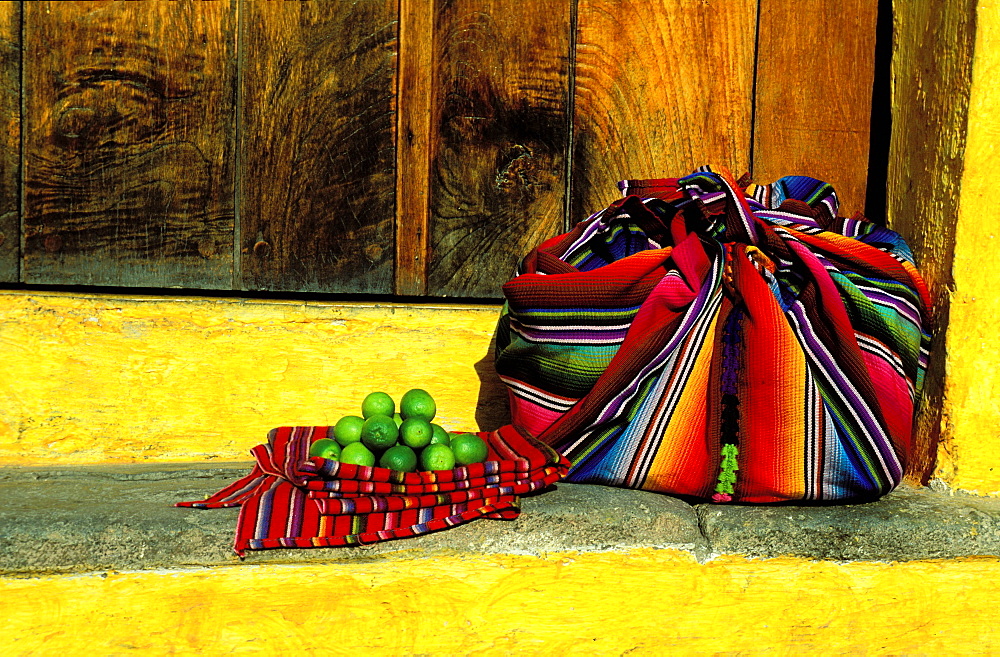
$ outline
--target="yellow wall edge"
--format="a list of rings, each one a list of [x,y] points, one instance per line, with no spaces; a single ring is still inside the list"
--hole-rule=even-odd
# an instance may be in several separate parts
[[[384,390],[397,398],[410,388],[424,388],[438,399],[438,422],[452,430],[475,430],[478,424],[497,424],[505,414],[506,393],[493,372],[490,344],[500,307],[367,304],[6,292],[0,294],[0,341],[5,356],[0,360],[0,464],[31,464],[154,461],[249,460],[248,449],[265,440],[268,429],[283,425],[329,425],[345,414],[360,414],[360,402],[369,391]]]
[[[1000,2],[992,1],[978,3],[977,28],[967,136],[953,267],[954,291],[951,299],[950,324],[946,341],[947,357],[943,432],[938,457],[937,476],[954,488],[990,495],[1000,494],[1000,468],[997,464],[1000,453],[1000,345],[996,323],[1000,315],[1000,293],[996,284],[1000,279],[1000,260],[994,254],[1000,246],[1000,207],[997,203],[995,178],[1000,138],[1000,86],[995,82],[1000,76]]]
[[[0,606],[6,623],[0,642],[3,654],[71,654],[85,646],[90,654],[121,654],[141,650],[162,654],[345,654],[364,649],[367,654],[588,655],[655,654],[968,654],[986,651],[1000,639],[994,613],[1000,601],[996,558],[882,563],[866,562],[838,563],[786,558],[763,560],[722,557],[701,565],[685,552],[646,549],[625,553],[564,553],[544,557],[498,556],[402,559],[382,563],[322,564],[286,566],[235,566],[204,570],[115,573],[0,580]]]

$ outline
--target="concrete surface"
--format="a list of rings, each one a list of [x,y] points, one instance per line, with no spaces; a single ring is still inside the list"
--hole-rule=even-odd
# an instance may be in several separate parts
[[[362,547],[249,552],[246,563],[285,563],[425,557],[470,554],[541,554],[549,552],[626,550],[639,547],[672,548],[691,551],[700,560],[724,553],[761,557],[788,555],[839,561],[858,560],[885,561],[1000,554],[1000,499],[954,495],[923,489],[902,489],[871,504],[843,506],[739,506],[691,505],[670,497],[651,493],[563,483],[523,500],[521,517],[512,521],[480,520],[439,533]],[[71,572],[115,571],[231,564],[238,561],[231,551],[237,509],[198,510],[172,507],[175,502],[201,498],[249,471],[248,463],[78,466],[59,469],[0,467],[0,574],[11,576]]]
[[[697,505],[696,510],[706,539],[715,553],[736,553],[754,557],[794,556],[833,560],[898,561],[983,555],[1000,555],[1000,499],[937,491],[926,488],[900,488],[879,500],[864,504],[813,507],[779,506]]]

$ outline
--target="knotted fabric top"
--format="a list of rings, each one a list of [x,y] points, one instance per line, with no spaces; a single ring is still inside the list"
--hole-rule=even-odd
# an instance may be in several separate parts
[[[860,217],[841,218],[832,186],[808,177],[789,177],[761,187],[706,168],[684,178],[620,182],[625,197],[527,254],[503,290],[507,301],[498,329],[496,367],[510,391],[513,424],[565,454],[572,464],[568,480],[644,489],[726,501],[839,500],[877,497],[898,485],[911,452],[912,420],[927,361],[929,296],[901,236]]]

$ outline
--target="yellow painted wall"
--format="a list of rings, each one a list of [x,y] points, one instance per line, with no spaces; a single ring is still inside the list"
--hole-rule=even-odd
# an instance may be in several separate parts
[[[728,556],[700,565],[686,553],[652,549],[620,554],[554,554],[546,557],[496,556],[473,558],[399,559],[384,563],[228,567],[209,570],[99,574],[0,581],[1,654],[22,655],[120,654],[248,654],[677,655],[709,654],[948,655],[988,653],[1000,640],[995,611],[1000,603],[996,559],[891,563],[833,563],[787,558],[757,561]]]
[[[0,579],[0,654],[123,654],[143,650],[151,654],[335,654],[363,648],[373,654],[859,654],[983,654],[998,646],[999,564],[995,558],[897,563],[837,563],[796,559],[748,560],[730,555],[699,565],[689,554],[664,550],[643,550],[625,553],[423,558],[418,553],[384,562],[282,566],[237,565],[214,569]],[[399,395],[410,387],[425,387],[438,397],[443,423],[459,430],[502,417],[502,388],[482,385],[475,366],[486,357],[498,308],[341,304],[4,292],[0,299],[0,464],[243,459],[275,424],[331,424],[375,388]],[[988,494],[1000,494],[1000,347],[994,330],[1000,315],[1000,261],[992,253],[1000,235],[1000,212],[990,191],[1000,128],[1000,1],[979,4],[973,82],[954,262],[954,289],[947,349],[943,436],[936,475],[953,487]]]
[[[154,461],[249,460],[248,449],[265,440],[267,431],[276,425],[331,425],[344,414],[359,414],[361,399],[372,390],[384,390],[397,398],[412,386],[427,389],[438,399],[440,424],[452,430],[476,429],[477,414],[494,423],[503,416],[506,394],[498,380],[483,388],[475,364],[487,356],[481,371],[492,372],[490,345],[499,307],[375,305],[221,299],[117,297],[99,295],[5,292],[0,295],[0,464]]]
[[[953,269],[954,291],[951,300],[950,324],[946,342],[947,360],[943,438],[939,453],[937,475],[952,487],[992,495],[1000,494],[1000,342],[997,329],[1000,324],[1000,259],[996,254],[1000,247],[1000,206],[996,192],[996,168],[1000,161],[1000,80],[1000,2],[991,0],[979,3],[965,164],[962,179]]]

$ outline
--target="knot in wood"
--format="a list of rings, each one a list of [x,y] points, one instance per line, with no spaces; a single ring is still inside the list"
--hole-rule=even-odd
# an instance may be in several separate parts
[[[377,244],[371,244],[365,247],[364,252],[368,260],[373,263],[378,263],[381,259],[384,251],[383,247]]]
[[[211,258],[217,254],[217,247],[214,240],[205,238],[197,243],[197,250],[201,256],[207,259]]]
[[[511,148],[503,159],[506,163],[499,170],[495,179],[495,185],[498,191],[511,194],[517,187],[529,192],[537,183],[535,176],[536,163],[531,150],[527,147],[517,143],[513,148]]]
[[[254,254],[259,257],[264,258],[270,255],[271,251],[271,245],[267,242],[262,240],[255,243],[253,250]]]
[[[70,139],[77,139],[86,134],[91,130],[96,114],[94,109],[87,107],[83,107],[73,106],[66,109],[59,116],[57,129],[59,134],[64,137]]]
[[[50,234],[45,237],[43,241],[43,245],[46,252],[53,253],[60,251],[63,245],[63,240],[61,236],[57,234]]]

